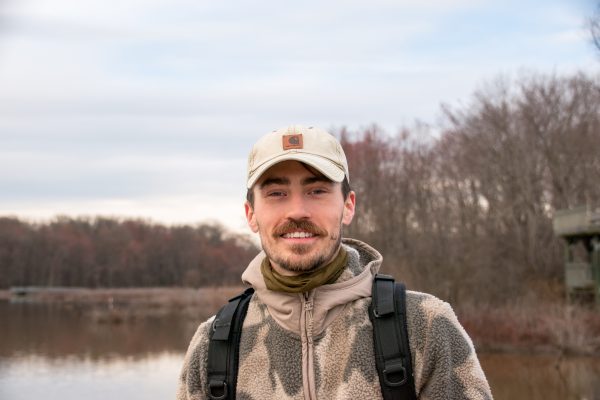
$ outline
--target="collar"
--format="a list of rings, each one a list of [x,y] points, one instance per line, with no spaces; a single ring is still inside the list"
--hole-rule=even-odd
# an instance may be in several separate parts
[[[382,257],[379,252],[365,243],[354,239],[344,238],[342,244],[348,253],[348,265],[340,278],[334,283],[320,286],[307,293],[308,299],[313,301],[313,331],[315,335],[319,334],[342,312],[345,305],[352,301],[371,296],[371,289],[373,277],[380,267],[382,262]],[[253,286],[259,299],[266,305],[269,312],[279,325],[292,332],[300,333],[300,320],[302,309],[303,293],[289,293],[272,291],[267,288],[260,270],[260,265],[266,256],[264,252],[260,252],[250,263],[242,275],[243,283]]]

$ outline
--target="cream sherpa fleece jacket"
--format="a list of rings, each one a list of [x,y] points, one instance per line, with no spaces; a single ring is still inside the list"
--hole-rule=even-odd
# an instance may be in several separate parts
[[[241,400],[288,399],[308,400],[377,399],[382,398],[374,357],[372,326],[368,316],[372,281],[382,262],[382,256],[374,249],[358,240],[344,239],[343,244],[348,252],[348,266],[336,283],[319,287],[308,293],[298,294],[274,292],[267,289],[260,273],[260,263],[265,256],[262,252],[252,261],[242,276],[244,282],[253,286],[255,290],[243,325],[236,398]],[[448,304],[428,294],[407,291],[407,321],[416,391],[419,399],[492,399],[490,389],[475,353],[474,346]],[[213,317],[200,325],[189,346],[180,377],[180,383],[177,395],[178,400],[208,399],[206,370],[209,333]]]

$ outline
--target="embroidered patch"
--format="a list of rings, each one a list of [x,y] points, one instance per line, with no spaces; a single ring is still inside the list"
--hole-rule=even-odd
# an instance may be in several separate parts
[[[293,134],[291,135],[285,135],[282,137],[283,141],[283,148],[284,150],[295,149],[302,149],[303,147],[303,139],[302,134]]]

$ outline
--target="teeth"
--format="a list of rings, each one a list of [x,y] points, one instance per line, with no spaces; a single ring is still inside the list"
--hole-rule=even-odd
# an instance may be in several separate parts
[[[307,238],[315,236],[311,233],[305,232],[292,232],[283,235],[284,238]]]

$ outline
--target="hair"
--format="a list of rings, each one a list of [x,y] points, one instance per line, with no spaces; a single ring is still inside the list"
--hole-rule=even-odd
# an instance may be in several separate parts
[[[344,176],[344,179],[341,184],[341,190],[345,201],[352,190],[348,180],[347,176]],[[249,189],[247,189],[246,198],[246,199],[251,206],[254,207],[254,196],[253,187]],[[321,176],[323,174],[317,173]]]

